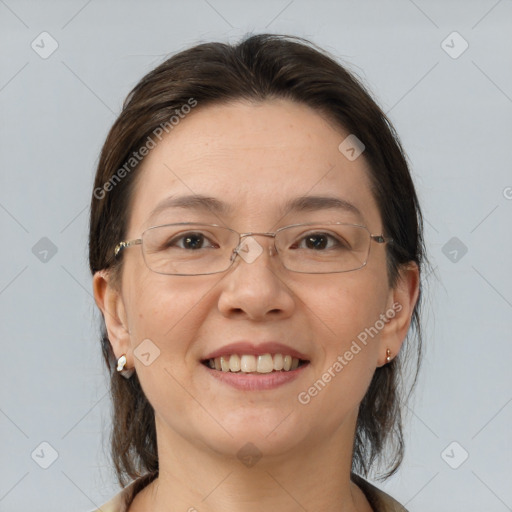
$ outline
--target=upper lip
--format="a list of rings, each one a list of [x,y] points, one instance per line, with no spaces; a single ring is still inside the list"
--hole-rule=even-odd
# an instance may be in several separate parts
[[[240,341],[225,345],[211,352],[203,358],[206,360],[213,359],[218,357],[232,355],[232,354],[243,355],[283,354],[284,355],[289,355],[296,358],[304,360],[308,360],[308,356],[287,345],[273,341],[267,341],[258,343],[247,341]]]

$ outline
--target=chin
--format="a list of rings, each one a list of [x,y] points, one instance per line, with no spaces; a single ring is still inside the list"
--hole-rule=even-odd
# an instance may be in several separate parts
[[[224,427],[231,436],[224,432],[225,435],[216,435],[214,439],[205,435],[205,441],[213,451],[225,456],[235,455],[239,459],[245,455],[276,456],[284,455],[295,448],[305,440],[307,433],[304,429],[304,425],[297,421],[297,417],[293,413],[273,410],[262,415],[253,410],[245,413],[234,411],[230,416],[225,416],[222,423]]]

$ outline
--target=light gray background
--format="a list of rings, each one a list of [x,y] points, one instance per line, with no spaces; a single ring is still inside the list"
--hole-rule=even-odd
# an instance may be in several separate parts
[[[99,150],[125,96],[138,80],[168,55],[205,40],[236,41],[247,31],[287,33],[306,37],[333,53],[361,75],[397,128],[413,166],[414,177],[426,217],[426,239],[439,282],[432,280],[426,298],[426,359],[407,423],[407,456],[400,473],[381,486],[414,511],[512,511],[510,420],[512,416],[511,245],[512,178],[510,149],[512,138],[512,0],[439,1],[405,0],[375,2],[285,0],[240,2],[221,0],[151,2],[82,0],[45,2],[0,0],[0,148],[1,169],[0,214],[2,240],[0,280],[1,336],[0,440],[0,510],[7,512],[88,510],[104,502],[118,490],[104,453],[108,438],[109,400],[97,332],[97,321],[86,260],[88,207]],[[58,250],[44,262],[32,250],[40,238],[48,237]],[[44,30],[58,42],[58,49],[45,60],[30,47],[33,40],[47,51],[51,47]],[[59,456],[46,470],[38,465],[51,462],[51,449],[41,442],[49,443]],[[455,35],[442,43],[455,30],[470,46],[455,59],[465,43]],[[470,457],[455,470],[448,466],[461,463],[465,449]],[[468,249],[462,256],[461,243]]]

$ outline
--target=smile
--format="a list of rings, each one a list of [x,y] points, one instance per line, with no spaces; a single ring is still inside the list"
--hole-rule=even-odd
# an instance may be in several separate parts
[[[242,354],[244,355],[234,354],[211,358],[201,362],[211,369],[224,372],[252,374],[266,374],[276,372],[290,372],[309,362],[289,355],[279,353],[273,354],[267,353],[262,355]]]

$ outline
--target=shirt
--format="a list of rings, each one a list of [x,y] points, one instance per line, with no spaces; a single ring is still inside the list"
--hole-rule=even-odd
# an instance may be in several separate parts
[[[408,512],[404,507],[390,496],[356,474],[351,474],[351,479],[364,493],[374,512]],[[110,500],[99,508],[89,512],[126,512],[136,493],[151,482],[153,478],[148,479],[146,475],[133,481]],[[141,486],[142,480],[148,480],[145,484]]]

